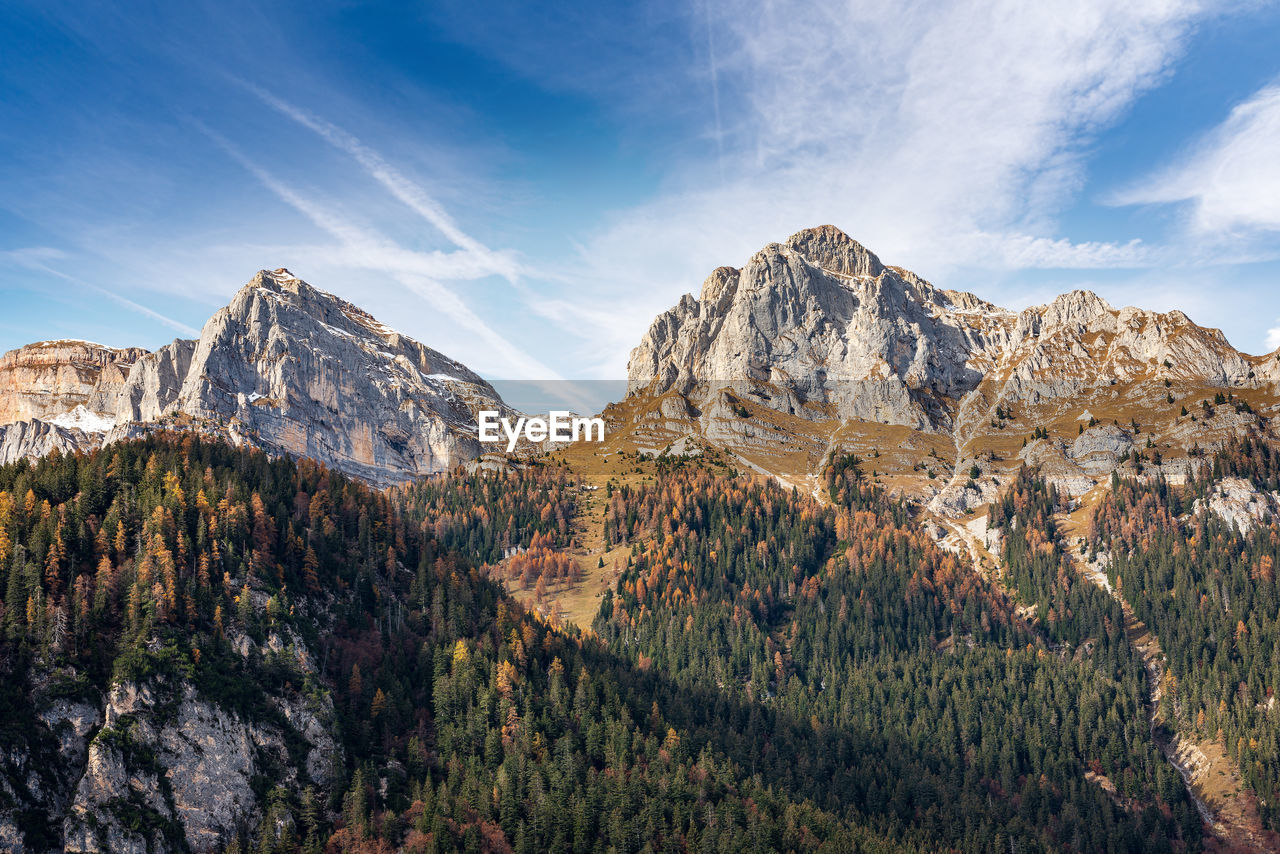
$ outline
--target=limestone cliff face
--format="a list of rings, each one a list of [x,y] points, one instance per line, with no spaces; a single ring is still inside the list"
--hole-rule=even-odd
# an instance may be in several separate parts
[[[316,289],[284,270],[261,271],[206,323],[198,340],[179,340],[153,353],[60,342],[32,345],[8,354],[0,365],[0,411],[10,423],[0,429],[0,461],[85,448],[162,428],[195,429],[274,451],[312,458],[381,486],[446,469],[480,455],[475,426],[478,409],[508,410],[492,387],[465,366],[389,328],[349,303]]]
[[[121,425],[133,422],[151,422],[159,419],[172,409],[190,369],[196,341],[178,339],[154,352],[146,355],[136,362],[120,387],[112,393],[95,394],[89,401],[90,408],[108,413],[116,424]]]
[[[71,852],[164,851],[188,849],[197,852],[221,850],[242,823],[259,818],[262,807],[253,787],[254,776],[271,775],[275,783],[292,787],[327,781],[328,768],[340,757],[331,733],[333,710],[328,700],[308,700],[298,697],[276,697],[274,702],[290,711],[288,731],[273,723],[247,720],[198,694],[190,684],[122,682],[113,687],[103,709],[104,723],[89,743],[79,766],[83,769],[63,823],[64,850]],[[316,758],[314,773],[293,763],[286,739],[299,737]],[[142,815],[149,832],[137,830],[136,815]]]
[[[96,395],[111,395],[122,386],[132,365],[147,352],[140,348],[114,349],[84,341],[59,340],[34,343],[0,356],[0,424],[36,419],[46,419],[70,412],[87,403]]]
[[[1216,446],[1230,435],[1269,429],[1266,412],[1280,411],[1280,353],[1253,357],[1235,350],[1220,331],[1198,326],[1179,310],[1166,313],[1113,307],[1092,292],[1077,290],[1015,314],[966,293],[939,289],[908,270],[885,265],[868,249],[829,225],[766,246],[740,268],[722,267],[655,320],[628,361],[628,401],[612,410],[617,429],[631,429],[637,444],[654,452],[696,434],[738,453],[752,467],[787,478],[812,474],[825,456],[840,447],[878,454],[891,446],[905,453],[876,464],[876,470],[915,480],[914,491],[951,516],[989,501],[1007,468],[1025,462],[1038,464],[1068,493],[1080,492],[1119,466],[1156,462],[1167,475],[1182,475],[1194,467],[1189,450]],[[942,446],[953,475],[939,480]],[[979,462],[992,470],[985,480],[969,476]],[[1227,406],[1201,410],[1204,399],[1226,399]],[[1090,408],[1104,414],[1107,424],[1087,414]]]
[[[268,711],[251,718],[198,691],[191,683],[167,677],[116,680],[105,697],[85,688],[74,672],[41,671],[31,690],[28,726],[18,727],[0,753],[0,851],[57,850],[77,852],[221,851],[241,826],[259,820],[265,807],[256,788],[264,777],[292,790],[331,784],[331,769],[343,763],[332,702],[327,692],[313,689],[306,694],[289,686],[265,691],[262,700]],[[305,674],[319,678],[314,659],[300,637],[272,633],[261,649],[251,639],[239,635],[233,643],[243,656],[284,655]]]
[[[1215,386],[1242,385],[1251,379],[1252,362],[1233,348],[1219,330],[1199,327],[1180,311],[1160,313],[1129,307],[1117,310],[1092,292],[1077,290],[1056,298],[1050,305],[1027,309],[1018,315],[1007,344],[996,364],[997,375],[1003,375],[1001,391],[1005,397],[1035,403],[1039,400],[1076,394],[1104,381],[1128,382],[1160,368],[1165,376]]]
[[[282,271],[260,274],[207,322],[191,356],[190,367],[170,409],[196,419],[227,426],[234,438],[320,460],[335,468],[378,483],[441,470],[479,455],[480,447],[474,436],[475,409],[498,406],[497,392],[468,368],[386,327],[350,303],[320,292]]]
[[[716,391],[727,386],[801,417],[837,416],[930,429],[944,428],[952,422],[948,404],[976,386],[984,374],[972,360],[1006,340],[1012,316],[970,295],[944,292],[908,272],[884,267],[872,253],[831,226],[797,233],[784,244],[771,244],[752,257],[742,269],[720,268],[707,279],[697,300],[689,295],[657,319],[631,356],[628,369],[629,394],[661,394],[674,390],[699,408],[711,402]]]
[[[25,458],[44,456],[56,450],[63,453],[92,449],[102,442],[103,433],[88,433],[77,428],[68,428],[38,420],[32,420],[0,425],[0,464],[7,464]]]

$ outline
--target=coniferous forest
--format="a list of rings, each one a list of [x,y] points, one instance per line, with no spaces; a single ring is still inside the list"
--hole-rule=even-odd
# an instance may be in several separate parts
[[[488,573],[504,555],[553,555],[572,540],[573,477],[557,466],[444,476],[381,493],[305,460],[278,459],[191,436],[155,438],[0,468],[0,583],[4,592],[0,725],[5,743],[32,757],[33,774],[7,773],[0,795],[34,845],[54,846],[59,834],[41,792],[71,793],[47,730],[35,724],[52,704],[144,686],[160,701],[106,723],[113,747],[155,773],[158,790],[106,805],[112,823],[178,848],[186,847],[149,731],[192,695],[281,735],[279,757],[262,763],[250,783],[260,810],[218,839],[218,847],[242,851],[1200,851],[1201,819],[1147,724],[1142,661],[1126,638],[1118,603],[1069,569],[1052,517],[1062,498],[1027,469],[992,508],[1005,573],[984,576],[919,525],[910,507],[869,482],[852,456],[827,466],[822,500],[691,460],[663,466],[651,480],[609,489],[604,530],[628,555],[589,632],[556,624],[523,609]],[[1184,489],[1122,481],[1097,512],[1092,546],[1113,551],[1112,575],[1162,638],[1173,662],[1165,703],[1190,726],[1221,732],[1259,793],[1275,792],[1277,760],[1269,700],[1275,679],[1274,527],[1243,534],[1202,515],[1184,516],[1207,487],[1209,474]],[[1270,450],[1244,444],[1223,455],[1214,469],[1272,484],[1278,473]],[[305,707],[334,737],[323,763],[307,757],[317,738],[291,709]]]
[[[1092,520],[1089,545],[1108,560],[1110,579],[1143,620],[1157,635],[1170,662],[1162,690],[1162,712],[1181,729],[1221,744],[1237,765],[1245,783],[1258,797],[1260,815],[1270,828],[1280,830],[1280,741],[1275,694],[1280,681],[1280,598],[1274,570],[1280,559],[1280,525],[1275,520],[1259,521],[1244,530],[1203,508],[1214,483],[1225,477],[1242,478],[1266,493],[1280,488],[1280,457],[1271,445],[1246,439],[1233,442],[1185,486],[1174,487],[1161,480],[1144,482],[1117,478]]]

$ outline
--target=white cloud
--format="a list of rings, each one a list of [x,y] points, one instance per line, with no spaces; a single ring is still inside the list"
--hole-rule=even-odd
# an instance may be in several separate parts
[[[713,97],[718,100],[723,130],[724,182],[710,157],[685,164],[656,199],[615,213],[584,244],[575,274],[606,304],[626,305],[628,317],[601,338],[616,372],[652,317],[721,263],[739,265],[756,249],[804,227],[832,222],[891,262],[941,282],[957,266],[991,269],[1133,267],[1151,263],[1151,251],[1141,243],[1074,243],[1056,234],[1055,218],[1082,185],[1082,161],[1092,136],[1118,117],[1140,93],[1160,83],[1204,9],[1201,3],[1163,0],[1014,3],[969,1],[952,4],[825,0],[799,5],[748,0],[716,8],[714,79],[706,79],[709,122],[714,122]]]
[[[1267,330],[1265,340],[1265,345],[1268,352],[1274,351],[1280,348],[1280,325]],[[1280,323],[1280,319],[1278,319],[1277,323]]]
[[[349,132],[282,99],[260,87],[243,82],[243,85],[269,106],[315,133],[335,148],[349,155],[376,181],[401,202],[433,226],[457,247],[472,256],[490,273],[501,275],[514,282],[519,271],[515,261],[507,254],[494,251],[463,231],[443,207],[420,186]]]
[[[66,257],[66,253],[54,248],[46,247],[33,247],[2,252],[0,256],[21,266],[53,276],[103,296],[135,313],[152,319],[188,337],[193,337],[199,334],[199,330],[165,315],[147,306],[134,301],[116,292],[60,271],[50,266],[46,262],[59,260]]]
[[[24,247],[0,252],[0,257],[13,262],[22,266],[28,266],[49,261],[63,260],[67,254],[62,250],[54,247],[44,246],[36,246],[34,247]]]
[[[1111,200],[1116,204],[1134,204],[1190,202],[1192,228],[1200,233],[1215,234],[1253,230],[1280,231],[1280,83],[1262,89],[1234,108],[1222,124],[1204,137],[1180,163],[1118,194]]]
[[[455,253],[427,252],[406,249],[380,234],[362,230],[305,199],[249,161],[216,134],[209,134],[277,195],[340,241],[340,245],[306,248],[305,255],[312,262],[359,269],[374,269],[390,273],[397,281],[472,332],[507,363],[492,369],[500,375],[528,377],[557,384],[560,376],[544,363],[519,350],[440,281],[476,279],[491,275],[501,276],[518,291],[526,306],[538,316],[551,320],[570,336],[581,338],[582,321],[598,319],[574,310],[566,303],[540,295],[522,281],[522,269],[511,253],[493,250],[465,232],[441,205],[416,182],[347,131],[252,84],[238,81],[267,105],[310,130],[338,150],[346,154],[390,194],[421,217],[458,248]],[[559,393],[585,410],[590,406],[584,398],[562,389]]]

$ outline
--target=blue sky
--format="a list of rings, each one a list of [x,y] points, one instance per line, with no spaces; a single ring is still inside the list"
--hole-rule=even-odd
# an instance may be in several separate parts
[[[873,2],[515,3],[247,4],[227,3],[4,3],[0,21],[0,350],[55,336],[155,347],[194,330],[259,268],[285,267],[494,379],[617,378],[648,323],[720,264],[741,265],[757,248],[807,226],[833,222],[890,262],[1017,310],[1084,286],[1119,304],[1181,309],[1252,354],[1280,347],[1280,3],[1090,2]]]

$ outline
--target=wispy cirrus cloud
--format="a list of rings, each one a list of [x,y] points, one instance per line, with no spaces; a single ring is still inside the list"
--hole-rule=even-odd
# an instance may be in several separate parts
[[[1272,83],[1233,108],[1223,122],[1190,147],[1180,161],[1111,196],[1109,201],[1115,205],[1186,203],[1189,207],[1188,225],[1197,233],[1216,236],[1261,231],[1280,232],[1280,83]]]
[[[333,258],[344,259],[358,267],[386,272],[481,340],[520,377],[559,380],[559,375],[538,359],[520,349],[477,314],[446,285],[433,277],[444,271],[457,276],[459,268],[448,263],[448,256],[444,256],[445,266],[441,266],[442,257],[435,253],[421,253],[405,249],[384,235],[341,216],[331,207],[316,203],[260,166],[221,134],[201,125],[203,132],[268,190],[338,241],[339,251]],[[476,269],[474,273],[478,276],[493,272]]]
[[[350,157],[368,176],[458,248],[452,253],[407,250],[385,237],[367,232],[352,234],[353,225],[348,221],[334,221],[332,214],[321,211],[238,154],[238,159],[283,199],[334,235],[346,235],[338,247],[312,247],[306,256],[316,261],[341,266],[369,268],[376,257],[375,268],[394,274],[400,282],[494,344],[497,333],[442,282],[499,275],[511,285],[526,308],[557,326],[570,340],[582,341],[586,329],[608,328],[611,312],[578,305],[573,300],[558,299],[527,283],[527,272],[510,252],[494,250],[464,231],[449,212],[418,183],[350,132],[254,84],[236,80],[268,106],[316,134],[335,149]],[[558,376],[540,361],[524,355],[521,364],[506,368],[508,374],[554,378]],[[370,254],[370,243],[378,243],[377,252]],[[510,355],[509,343],[499,351]]]
[[[390,194],[429,223],[458,248],[472,256],[490,272],[514,282],[519,273],[519,266],[510,254],[494,251],[464,231],[437,200],[417,183],[348,131],[281,98],[259,86],[240,80],[244,87],[273,109],[313,132],[336,149],[348,155]]]
[[[130,299],[114,291],[57,269],[50,265],[66,257],[66,252],[52,247],[29,247],[0,252],[0,258],[19,266],[57,278],[104,297],[132,312],[156,321],[188,337],[199,335],[198,329],[169,317],[147,306]]]

